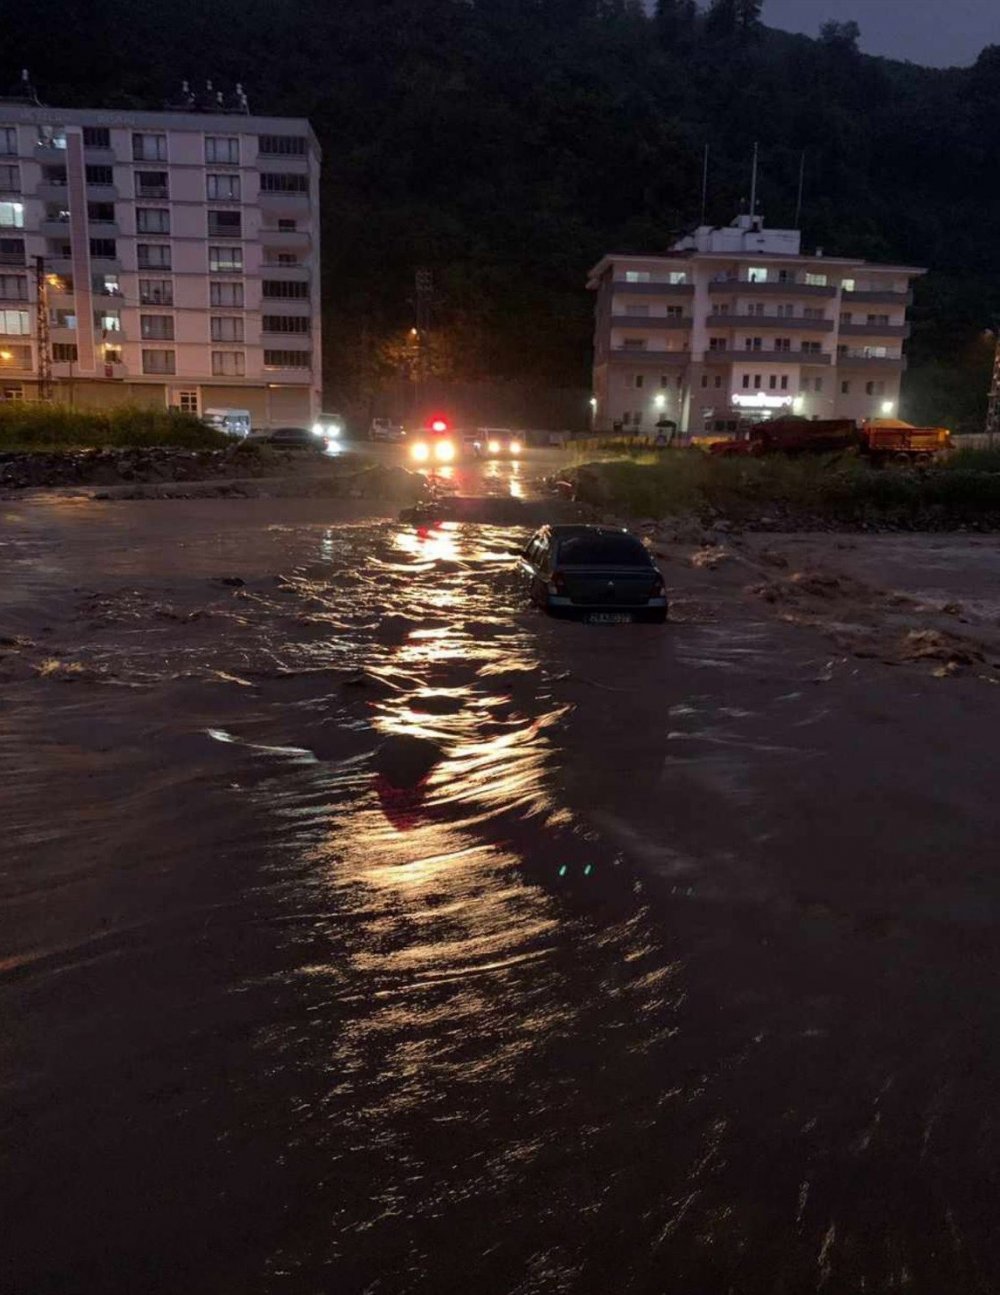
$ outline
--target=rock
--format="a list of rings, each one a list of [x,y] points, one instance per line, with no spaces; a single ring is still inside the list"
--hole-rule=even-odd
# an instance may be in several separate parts
[[[941,612],[948,615],[959,616],[963,613],[964,609],[963,605],[957,602],[950,602],[945,604],[941,608]]]
[[[237,576],[226,576],[219,578],[218,582],[225,586],[240,588],[246,584],[245,580]]]
[[[393,787],[408,789],[415,787],[427,777],[431,771],[445,757],[441,749],[433,740],[409,734],[393,734],[386,738],[376,751],[373,762],[374,769]]]

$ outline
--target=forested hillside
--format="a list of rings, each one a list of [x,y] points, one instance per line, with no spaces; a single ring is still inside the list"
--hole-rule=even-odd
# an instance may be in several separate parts
[[[990,47],[971,69],[939,71],[862,56],[851,24],[830,24],[819,41],[769,30],[761,0],[715,0],[706,16],[689,0],[661,0],[655,15],[633,0],[210,0],[93,0],[83,14],[75,0],[9,6],[4,22],[5,78],[29,66],[46,103],[160,107],[183,79],[245,85],[254,111],[307,114],[323,142],[327,385],[344,403],[407,359],[397,341],[412,320],[414,270],[421,265],[434,272],[434,365],[457,378],[510,377],[559,385],[587,386],[592,304],[582,286],[586,270],[604,251],[656,251],[699,214],[702,148],[712,146],[709,218],[727,222],[747,192],[753,142],[761,144],[761,208],[770,224],[792,223],[802,151],[808,159],[802,222],[808,245],[934,267],[920,289],[909,386],[912,415],[974,422],[982,405],[991,352],[982,334],[1000,308],[1000,47]]]

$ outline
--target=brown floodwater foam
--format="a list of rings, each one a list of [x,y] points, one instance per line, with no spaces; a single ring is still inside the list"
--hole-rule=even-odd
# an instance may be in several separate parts
[[[993,1220],[997,888],[993,878],[992,689],[982,681],[838,654],[822,624],[788,624],[752,594],[742,562],[696,567],[667,554],[675,625],[602,628],[551,622],[525,609],[509,553],[522,533],[470,521],[422,527],[336,516],[320,500],[19,507],[6,519],[0,545],[0,732],[2,1084],[3,1282],[11,1291],[372,1292],[727,1292],[995,1289],[1000,1272]],[[954,551],[955,579],[968,582],[968,554]],[[948,584],[948,560],[935,549],[936,579]],[[793,570],[817,556],[792,546]]]

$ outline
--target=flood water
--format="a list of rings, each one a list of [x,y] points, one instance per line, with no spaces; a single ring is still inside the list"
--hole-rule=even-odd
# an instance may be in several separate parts
[[[994,1292],[1000,1284],[996,1213],[1000,889],[990,755],[996,692],[977,679],[943,681],[838,658],[819,637],[740,607],[728,587],[667,567],[675,624],[600,628],[552,623],[526,610],[511,567],[519,531],[457,522],[426,528],[325,514],[321,500],[8,505],[0,540],[0,895],[2,1290],[11,1292],[516,1293]]]

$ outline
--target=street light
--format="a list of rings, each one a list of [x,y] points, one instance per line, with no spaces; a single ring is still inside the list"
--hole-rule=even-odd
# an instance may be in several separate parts
[[[881,410],[883,417],[889,417],[894,413],[895,405],[892,400],[887,400],[882,402]]]
[[[803,412],[805,405],[805,401],[803,396],[800,394],[794,397],[792,404],[793,413],[800,414]]]
[[[655,395],[654,400],[654,405],[657,410],[662,412],[666,405],[666,396],[662,392]]]

